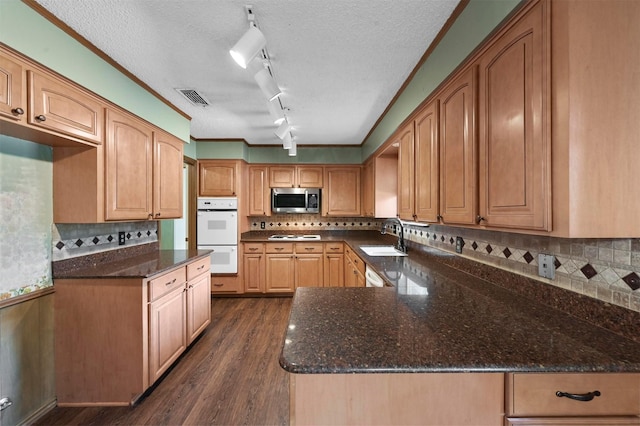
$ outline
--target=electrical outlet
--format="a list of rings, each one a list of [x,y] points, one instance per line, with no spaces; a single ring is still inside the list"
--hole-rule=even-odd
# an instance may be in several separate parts
[[[120,231],[119,233],[118,231],[118,244],[121,245],[125,245],[125,233],[124,231]]]
[[[265,229],[266,224],[264,223],[266,222],[260,222],[260,229]]]
[[[555,256],[551,255],[539,254],[538,259],[539,272],[539,276],[546,278],[551,279],[551,280],[555,278]]]
[[[458,236],[457,238],[456,236],[456,253],[462,253],[463,245],[464,247],[464,242],[463,238]]]

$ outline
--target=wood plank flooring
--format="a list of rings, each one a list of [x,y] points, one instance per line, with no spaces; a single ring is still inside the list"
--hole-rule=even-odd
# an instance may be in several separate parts
[[[56,408],[39,420],[38,425],[281,425],[289,424],[289,397],[287,373],[279,366],[278,359],[291,305],[291,298],[214,298],[211,305],[212,313],[212,323],[201,337],[146,397],[132,407]]]

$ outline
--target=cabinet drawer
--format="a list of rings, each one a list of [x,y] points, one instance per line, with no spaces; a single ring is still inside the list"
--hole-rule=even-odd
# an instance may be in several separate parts
[[[293,253],[293,243],[269,243],[267,244],[266,245],[266,253]]]
[[[507,376],[507,405],[506,410],[508,416],[596,416],[619,415],[640,415],[640,374],[626,373],[515,373]],[[585,402],[557,396],[555,392],[564,392],[572,394],[585,394],[599,390],[600,396],[595,397],[590,401]]]
[[[295,250],[296,254],[317,253],[323,253],[323,244],[321,243],[296,243],[295,246]]]
[[[347,257],[351,262],[357,271],[358,270],[363,276],[365,273],[365,264],[359,256],[353,252],[351,248],[347,246],[345,250],[346,255]]]
[[[190,280],[197,276],[206,272],[210,272],[211,258],[208,256],[201,259],[195,261],[187,265],[187,280]]]
[[[334,253],[343,253],[344,251],[344,247],[343,243],[325,243],[325,250],[327,254]]]
[[[257,253],[263,253],[264,251],[264,247],[262,243],[244,243],[244,253],[250,253],[248,254]]]
[[[153,279],[149,283],[149,300],[152,301],[165,294],[181,286],[184,286],[186,279],[186,268],[183,267]]]

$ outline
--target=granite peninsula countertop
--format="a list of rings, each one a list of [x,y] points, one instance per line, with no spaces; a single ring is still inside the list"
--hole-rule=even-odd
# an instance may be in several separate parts
[[[396,239],[385,236],[381,239],[372,232],[358,232],[323,236],[322,241],[343,240],[355,250],[367,264],[393,286],[381,288],[300,288],[296,290],[280,357],[280,365],[289,373],[366,373],[465,372],[640,372],[640,340],[624,336],[637,334],[638,313],[611,306],[603,308],[611,311],[611,331],[548,305],[559,301],[556,290],[540,291],[541,300],[526,296],[453,267],[460,257],[434,249],[410,250],[408,257],[369,257],[357,247],[361,244],[388,244]],[[603,305],[600,301],[590,300],[584,296],[567,294],[568,304]],[[243,241],[258,241],[263,237],[254,236]],[[615,330],[615,322],[623,323],[621,330]],[[499,270],[497,276],[514,274]],[[539,282],[542,287],[553,287]],[[558,288],[560,292],[573,293]]]
[[[70,265],[64,268],[54,268],[54,279],[79,278],[146,278],[163,273],[179,266],[209,255],[211,250],[154,250],[143,253],[101,261],[92,261],[89,257],[88,261],[81,261],[76,265]]]

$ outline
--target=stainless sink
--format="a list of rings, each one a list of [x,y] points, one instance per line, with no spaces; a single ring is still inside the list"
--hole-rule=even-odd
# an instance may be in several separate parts
[[[369,256],[407,256],[407,254],[401,251],[397,250],[394,246],[388,245],[363,245],[359,247],[362,251]]]

